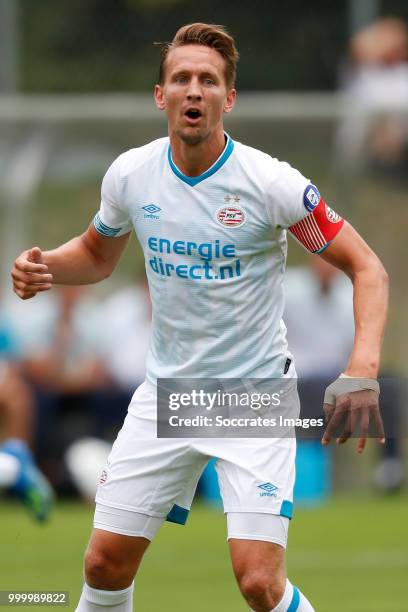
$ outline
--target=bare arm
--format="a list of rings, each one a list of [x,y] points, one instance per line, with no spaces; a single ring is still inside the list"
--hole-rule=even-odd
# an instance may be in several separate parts
[[[43,252],[37,247],[24,252],[15,261],[12,272],[13,286],[15,293],[24,300],[35,296],[37,292],[49,290],[53,283],[70,285],[91,284],[98,282],[108,277],[114,270],[129,240],[130,233],[120,237],[111,238],[100,235],[91,224],[83,235],[75,238],[55,249]]]
[[[353,299],[355,326],[354,346],[345,373],[350,376],[373,378],[377,378],[380,361],[380,353],[388,309],[388,276],[380,260],[350,224],[346,223],[333,242],[320,256],[328,262],[345,272],[353,283],[354,295]]]
[[[321,255],[327,261],[344,271],[350,278],[353,284],[354,294],[353,301],[354,307],[355,333],[353,349],[345,372],[346,376],[354,377],[350,381],[340,378],[326,389],[324,405],[327,426],[322,439],[322,444],[329,444],[332,437],[336,435],[338,444],[344,444],[359,427],[360,434],[356,452],[363,453],[369,433],[369,421],[373,421],[377,434],[377,440],[381,445],[386,441],[378,401],[378,391],[375,387],[379,369],[381,345],[386,321],[388,305],[388,276],[380,260],[351,226],[346,223],[334,241]],[[346,420],[342,433],[336,433],[345,416]],[[333,387],[334,399],[327,392]],[[360,390],[353,389],[355,384]],[[334,385],[337,390],[334,394]]]

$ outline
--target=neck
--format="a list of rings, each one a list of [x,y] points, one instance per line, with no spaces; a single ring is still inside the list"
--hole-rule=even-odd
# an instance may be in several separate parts
[[[225,147],[225,136],[222,128],[213,133],[206,139],[199,143],[195,144],[188,144],[175,134],[170,134],[170,139],[172,158],[175,164],[184,175],[192,177],[198,176],[202,174],[214,164],[221,154]]]

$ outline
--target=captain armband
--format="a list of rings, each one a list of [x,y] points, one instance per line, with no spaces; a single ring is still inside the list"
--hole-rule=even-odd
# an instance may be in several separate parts
[[[304,195],[304,204],[309,213],[305,218],[288,228],[291,233],[300,244],[308,251],[314,253],[319,253],[326,249],[344,225],[344,219],[324,202],[317,189],[314,185],[309,185],[306,189]]]

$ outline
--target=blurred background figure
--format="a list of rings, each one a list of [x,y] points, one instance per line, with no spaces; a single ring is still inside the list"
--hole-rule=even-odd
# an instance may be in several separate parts
[[[127,409],[132,396],[138,386],[144,381],[146,360],[150,336],[151,307],[146,278],[142,279],[110,293],[101,306],[101,314],[104,325],[103,344],[101,348],[101,357],[110,382],[109,386],[100,397],[97,405],[98,415],[97,421],[98,425],[97,435],[113,440],[127,413]]]
[[[124,420],[131,397],[145,376],[145,362],[149,340],[151,312],[146,280],[116,290],[114,286],[105,298],[97,297],[88,286],[61,286],[48,293],[41,294],[32,301],[29,309],[24,309],[24,302],[11,300],[8,307],[9,316],[15,329],[21,357],[21,368],[30,390],[37,412],[35,435],[38,460],[60,495],[70,495],[73,486],[87,499],[92,498],[92,490],[95,489],[112,442]]]
[[[288,267],[285,287],[286,295],[286,305],[284,318],[287,328],[289,348],[294,354],[296,367],[299,379],[315,377],[329,379],[345,369],[351,349],[354,336],[354,326],[352,300],[352,285],[345,275],[318,256],[309,255],[306,266]],[[304,316],[299,316],[299,305]]]
[[[13,494],[23,502],[33,517],[39,521],[45,521],[48,517],[53,503],[53,492],[49,483],[37,467],[30,449],[33,441],[34,432],[35,408],[32,394],[21,373],[17,360],[17,344],[0,304],[0,488]]]
[[[14,301],[9,313],[20,346],[21,367],[33,395],[37,411],[36,443],[38,460],[58,491],[62,493],[69,487],[67,476],[61,457],[63,449],[79,436],[92,433],[96,427],[95,422],[97,411],[95,407],[99,393],[110,384],[100,353],[104,333],[100,315],[100,306],[87,287],[58,287],[52,293],[40,295],[23,314],[21,305]]]
[[[365,168],[379,170],[401,180],[407,180],[408,160],[408,27],[402,19],[394,17],[383,17],[358,30],[351,38],[348,46],[347,61],[341,76],[341,88],[344,98],[344,117],[337,134],[337,161],[342,169],[348,173],[354,173]]]
[[[24,323],[20,319],[20,333],[25,335],[22,339],[23,362],[25,371],[29,379],[39,391],[55,395],[70,396],[80,396],[103,386],[106,381],[106,374],[101,361],[98,357],[103,329],[97,301],[91,296],[88,287],[59,286],[55,292],[41,296],[42,300],[38,302],[38,313],[33,313],[34,321],[27,312]]]

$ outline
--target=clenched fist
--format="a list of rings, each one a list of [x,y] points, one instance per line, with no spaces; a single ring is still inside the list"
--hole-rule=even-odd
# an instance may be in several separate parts
[[[38,246],[23,252],[15,261],[11,274],[13,281],[13,287],[14,291],[21,299],[25,300],[34,297],[37,293],[51,289],[53,279],[52,274],[49,273],[47,265],[43,263],[42,251]]]

